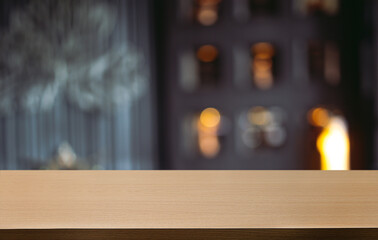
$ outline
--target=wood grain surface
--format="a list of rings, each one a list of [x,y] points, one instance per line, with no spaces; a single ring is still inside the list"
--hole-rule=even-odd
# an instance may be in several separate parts
[[[221,229],[322,228],[378,228],[378,171],[372,171],[0,171],[0,229],[164,229]]]

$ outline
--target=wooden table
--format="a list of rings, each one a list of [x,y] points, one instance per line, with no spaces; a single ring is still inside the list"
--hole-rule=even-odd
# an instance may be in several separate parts
[[[378,171],[0,171],[0,239],[237,239],[329,239],[333,238],[354,239],[378,239]]]

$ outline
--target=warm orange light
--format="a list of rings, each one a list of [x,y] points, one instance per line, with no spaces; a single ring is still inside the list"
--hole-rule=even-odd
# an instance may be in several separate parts
[[[350,146],[346,123],[342,117],[331,117],[321,133],[317,140],[317,147],[320,153],[321,157],[321,170],[350,170],[349,155]]]
[[[328,110],[318,107],[319,108],[312,109],[308,114],[308,119],[311,124],[318,127],[325,127],[328,123],[330,119],[328,118],[330,118]]]
[[[274,46],[273,48],[272,44],[264,42],[260,42],[262,43],[257,43],[252,46],[251,50],[254,56],[255,55],[260,55],[261,58],[269,58],[273,56],[275,51],[274,50]]]
[[[201,112],[200,117],[200,121],[203,126],[208,128],[212,128],[217,126],[218,125],[219,125],[221,117],[219,112],[217,109],[213,108],[207,108]]]
[[[200,7],[209,7],[218,5],[221,1],[222,0],[197,0],[197,4],[198,3]]]
[[[255,71],[254,76],[254,81],[256,86],[260,89],[268,89],[272,87],[273,83],[273,76],[271,72],[269,71]]]
[[[220,149],[220,146],[218,138],[215,136],[201,136],[199,139],[199,149],[202,154],[203,155],[208,158],[212,158],[216,156],[218,153]]]
[[[208,26],[212,25],[216,22],[218,18],[218,14],[216,10],[212,8],[204,8],[199,11],[197,17],[199,22],[203,25]]]
[[[272,72],[273,64],[273,57],[275,52],[272,44],[263,42],[255,44],[251,47],[251,50],[253,57],[252,65],[251,66],[253,75],[253,79],[256,86],[261,89],[269,89],[273,84],[273,70]]]
[[[329,15],[334,15],[338,12],[339,4],[339,0],[309,0],[305,1],[301,0],[297,0],[297,5],[303,9],[300,10],[307,14],[317,12],[321,12],[325,13]],[[306,5],[304,6],[300,6],[304,4]]]
[[[220,145],[218,137],[218,131],[220,124],[221,116],[218,110],[214,108],[205,108],[201,113],[199,117],[197,122],[198,142],[199,149],[202,155],[208,158],[211,158],[217,155],[220,149]]]
[[[217,20],[218,18],[218,6],[220,2],[220,0],[199,0],[197,1],[198,7],[196,14],[197,21],[201,24],[207,26],[213,25]]]
[[[201,47],[197,50],[197,57],[200,61],[205,62],[212,62],[217,58],[218,54],[218,50],[212,45],[205,45]]]
[[[272,61],[273,60],[269,59],[256,58],[254,62],[253,63],[253,68],[258,70],[261,71],[268,71],[268,70],[270,71],[272,67]]]

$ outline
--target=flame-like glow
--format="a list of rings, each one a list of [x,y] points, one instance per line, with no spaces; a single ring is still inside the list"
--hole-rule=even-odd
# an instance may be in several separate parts
[[[349,155],[350,145],[346,122],[342,117],[331,117],[328,123],[324,128],[317,140],[317,147],[320,153],[321,157],[321,170],[350,170]]]

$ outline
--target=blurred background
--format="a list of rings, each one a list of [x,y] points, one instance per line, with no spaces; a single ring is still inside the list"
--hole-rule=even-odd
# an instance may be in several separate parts
[[[378,169],[378,70],[378,2],[371,0],[159,0],[103,0],[0,0],[0,169],[266,169],[270,170],[313,169],[331,170]]]

